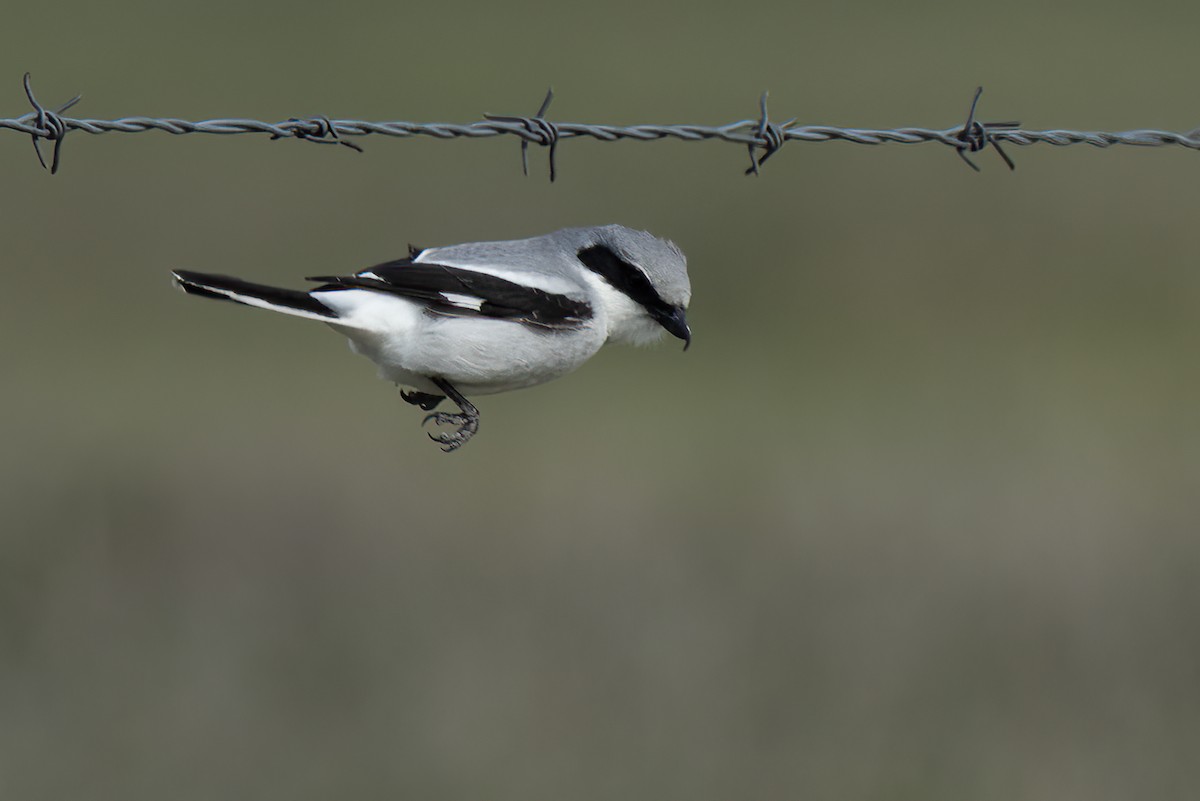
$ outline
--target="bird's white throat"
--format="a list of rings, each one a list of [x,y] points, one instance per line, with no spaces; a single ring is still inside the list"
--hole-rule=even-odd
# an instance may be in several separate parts
[[[650,317],[645,308],[597,276],[586,274],[585,278],[597,292],[607,328],[607,341],[623,344],[646,345],[659,340],[664,332],[662,326]]]

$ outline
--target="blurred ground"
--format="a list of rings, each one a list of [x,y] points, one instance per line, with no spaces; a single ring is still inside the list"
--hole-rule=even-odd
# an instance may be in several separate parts
[[[38,169],[27,138],[0,131],[0,225],[8,276],[0,302],[0,505],[0,796],[17,799],[385,798],[604,799],[1108,799],[1189,797],[1199,777],[1200,472],[1196,154],[1181,150],[1011,148],[1016,174],[987,152],[978,176],[941,146],[788,145],[756,178],[744,178],[745,151],[727,144],[563,142],[554,186],[536,147],[523,180],[515,141],[362,140],[366,153],[265,139],[71,134],[56,177]],[[23,71],[47,107],[82,91],[79,116],[307,116],[469,121],[484,113],[531,113],[553,83],[552,120],[723,123],[753,115],[764,87],[776,118],[856,126],[953,125],[983,82],[982,119],[1019,119],[1028,127],[1193,129],[1195,4],[873,4],[732,6],[717,4],[207,4],[67,2],[6,8],[0,82],[2,116],[24,113]],[[274,283],[373,264],[420,245],[533,235],[564,226],[620,222],[675,239],[691,258],[694,348],[608,349],[576,375],[545,387],[481,400],[485,427],[467,449],[446,457],[423,438],[417,413],[323,326],[186,298],[169,287],[169,267],[224,271]]]

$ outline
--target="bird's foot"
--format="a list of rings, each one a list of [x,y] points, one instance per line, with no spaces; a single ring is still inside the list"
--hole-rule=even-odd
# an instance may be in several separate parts
[[[460,413],[436,412],[426,416],[422,424],[425,425],[432,421],[439,425],[458,426],[457,430],[435,434],[429,433],[430,438],[441,445],[444,452],[450,452],[459,448],[475,435],[478,429],[480,416],[477,408],[446,380],[441,378],[431,378],[432,383],[440,389],[461,409]]]
[[[417,406],[425,411],[432,411],[444,398],[445,396],[417,391],[412,391],[400,390],[401,399],[408,403]]]
[[[444,452],[450,452],[459,448],[464,444],[478,431],[479,423],[479,415],[477,411],[472,410],[473,413],[459,413],[435,412],[426,416],[422,424],[426,425],[431,421],[438,425],[457,426],[457,431],[437,433],[428,433],[429,438],[441,445]]]

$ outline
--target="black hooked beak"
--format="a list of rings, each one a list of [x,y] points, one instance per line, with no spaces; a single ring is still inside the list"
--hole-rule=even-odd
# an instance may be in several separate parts
[[[654,319],[669,333],[685,342],[684,351],[690,347],[691,337],[691,332],[686,320],[685,309],[681,307],[669,307],[653,314]]]

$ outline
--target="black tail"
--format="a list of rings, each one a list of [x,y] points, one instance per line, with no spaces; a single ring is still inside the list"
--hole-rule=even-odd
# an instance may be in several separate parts
[[[234,277],[180,270],[172,272],[176,282],[187,293],[203,297],[229,301],[297,316],[327,320],[336,319],[339,315],[306,292],[252,283]]]

